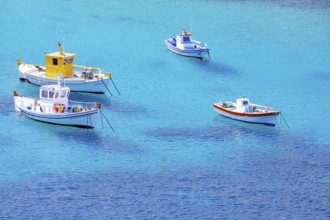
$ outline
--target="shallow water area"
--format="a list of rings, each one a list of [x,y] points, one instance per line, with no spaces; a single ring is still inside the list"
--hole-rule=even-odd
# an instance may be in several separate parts
[[[330,4],[325,1],[252,1],[192,1],[188,2],[138,1],[60,1],[47,2],[26,0],[5,2],[0,10],[2,48],[0,56],[2,86],[0,90],[0,218],[61,218],[100,219],[104,218],[183,219],[329,219],[330,189],[330,134],[328,130],[329,112],[326,107],[330,100],[330,40],[329,36]],[[104,121],[99,120],[95,129],[84,129],[47,124],[34,121],[14,111],[13,89],[27,97],[39,97],[39,87],[19,81],[16,59],[20,58],[23,62],[44,65],[44,53],[57,51],[57,42],[62,42],[65,52],[77,53],[76,64],[97,66],[111,73],[121,95],[110,85],[111,94],[71,93],[70,100],[98,101],[114,130]],[[243,96],[249,97],[252,103],[270,106],[281,111],[288,125],[280,117],[276,127],[247,124],[221,117],[212,108],[212,102],[231,101]],[[211,61],[206,61],[178,56],[167,49],[163,41],[181,32],[183,27],[192,32],[194,39],[207,43],[210,49]]]

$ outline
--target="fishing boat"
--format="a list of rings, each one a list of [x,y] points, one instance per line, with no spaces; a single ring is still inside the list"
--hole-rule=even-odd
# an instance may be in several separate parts
[[[280,112],[272,109],[272,108],[265,106],[250,103],[249,99],[245,97],[236,99],[236,103],[234,102],[224,102],[220,100],[218,103],[213,103],[214,110],[221,115],[228,118],[244,122],[256,124],[261,124],[271,126],[276,126],[276,119]]]
[[[209,49],[207,48],[207,44],[197,41],[192,39],[192,34],[183,29],[183,30],[182,34],[178,34],[177,33],[176,38],[170,38],[166,40],[165,39],[165,44],[169,50],[170,50],[175,53],[183,56],[199,58],[200,59],[206,58],[206,57],[210,58],[209,53]]]
[[[14,98],[15,110],[22,113],[26,116],[32,119],[43,122],[61,125],[73,126],[87,128],[93,128],[95,125],[100,114],[100,104],[96,102],[83,102],[71,101],[68,99],[70,92],[70,87],[63,87],[59,84],[40,86],[40,98],[38,99],[26,97],[23,97],[14,91]]]
[[[104,93],[108,89],[107,87],[111,78],[111,73],[104,74],[100,68],[74,65],[74,60],[77,54],[68,53],[64,53],[61,45],[59,42],[58,47],[60,52],[49,53],[45,55],[45,60],[46,66],[41,66],[37,65],[27,64],[17,59],[18,64],[19,76],[20,80],[27,81],[31,83],[39,86],[46,85],[52,85],[57,83],[57,77],[59,76],[63,77],[63,83],[70,88],[71,91],[87,92],[98,93]]]

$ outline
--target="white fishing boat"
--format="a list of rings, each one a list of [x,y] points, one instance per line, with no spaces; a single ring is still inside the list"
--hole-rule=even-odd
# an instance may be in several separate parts
[[[244,97],[245,98],[240,98],[235,101],[237,102],[225,102],[221,101],[213,104],[214,110],[221,115],[228,118],[249,123],[260,124],[271,126],[276,126],[276,119],[280,112],[272,109],[272,108],[265,106],[250,103],[249,99]]]
[[[61,44],[58,44],[59,52],[50,53],[45,55],[46,66],[33,65],[31,64],[26,64],[18,59],[18,64],[19,76],[20,80],[25,80],[31,83],[39,86],[46,85],[52,85],[57,83],[57,77],[62,75],[63,79],[63,83],[70,88],[71,91],[89,92],[96,93],[103,93],[108,89],[107,87],[111,78],[111,73],[104,74],[102,70],[99,68],[90,67],[74,65],[74,61],[76,54],[68,53],[63,52]]]
[[[40,98],[38,99],[26,97],[23,97],[14,91],[14,98],[15,110],[22,113],[26,116],[32,119],[43,122],[61,125],[76,126],[76,127],[93,128],[95,125],[100,114],[100,104],[96,102],[80,102],[72,101],[68,100],[70,89],[67,87],[63,87],[59,85],[46,85],[40,87]]]
[[[164,41],[168,49],[175,53],[183,56],[199,58],[200,59],[207,58],[205,57],[210,58],[209,53],[209,49],[207,48],[207,44],[197,41],[192,39],[192,34],[188,32],[186,32],[184,28],[182,34],[178,34],[177,33],[176,38],[170,38]]]

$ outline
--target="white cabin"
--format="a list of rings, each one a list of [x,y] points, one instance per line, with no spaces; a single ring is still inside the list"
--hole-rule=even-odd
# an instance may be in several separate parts
[[[253,108],[250,104],[250,103],[249,99],[244,97],[245,98],[242,98],[236,99],[236,110],[239,112],[253,112]]]
[[[68,98],[70,93],[70,89],[67,87],[62,87],[58,85],[45,85],[47,86],[42,86],[40,89],[40,105],[45,106],[50,106],[59,105],[68,106]]]
[[[192,38],[191,40],[192,34],[190,33],[185,31],[185,29],[183,29],[183,33],[181,34],[177,34],[176,39],[176,44],[177,48],[184,50],[185,49],[195,49],[196,47],[196,43],[192,42]]]

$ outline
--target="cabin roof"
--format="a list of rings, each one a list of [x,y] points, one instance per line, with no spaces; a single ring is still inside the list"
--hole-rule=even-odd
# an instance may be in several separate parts
[[[181,34],[177,34],[180,36],[191,36],[193,35],[189,32],[185,32]]]
[[[54,53],[50,53],[46,54],[46,56],[55,57],[63,57],[61,58],[68,57],[72,57],[77,55],[72,53],[67,53],[53,52]]]
[[[57,85],[44,85],[43,87],[42,85],[40,89],[43,90],[70,90],[69,87],[64,87]]]

